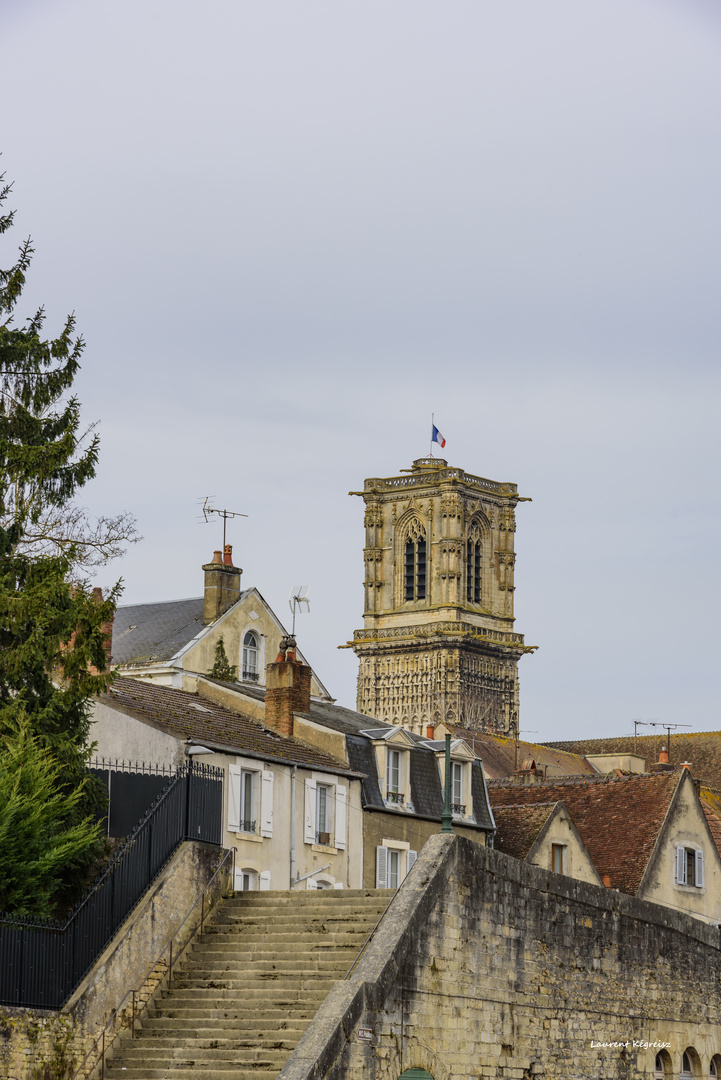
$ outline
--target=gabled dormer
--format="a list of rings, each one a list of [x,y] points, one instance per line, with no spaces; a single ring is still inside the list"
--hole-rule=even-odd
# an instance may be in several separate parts
[[[370,739],[374,748],[381,794],[387,807],[397,809],[413,810],[410,785],[410,766],[411,750],[416,744],[409,734],[400,727],[364,730],[361,734]]]
[[[474,818],[472,772],[472,765],[477,758],[471,747],[464,739],[451,739],[451,810],[454,820],[461,821]],[[439,768],[442,790],[445,784],[445,740],[427,740],[423,743],[434,751]]]

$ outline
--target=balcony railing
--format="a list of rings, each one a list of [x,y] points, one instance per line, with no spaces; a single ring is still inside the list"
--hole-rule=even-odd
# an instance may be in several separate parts
[[[404,802],[404,794],[400,792],[396,791],[389,791],[386,795],[387,801],[395,803],[401,806]]]
[[[242,677],[243,681],[248,681],[259,682],[259,673],[256,671],[254,671],[243,669]]]
[[[256,820],[242,819],[240,822],[240,827],[239,831],[249,833],[256,833]]]
[[[459,816],[465,816],[466,810],[466,805],[458,803],[451,803],[451,810],[452,814]]]

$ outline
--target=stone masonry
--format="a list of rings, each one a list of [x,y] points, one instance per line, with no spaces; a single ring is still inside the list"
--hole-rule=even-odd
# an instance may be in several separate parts
[[[397,1080],[404,1070],[422,1067],[436,1080],[466,1080],[547,1078],[617,1080],[653,1076],[656,1053],[663,1054],[667,1077],[680,1075],[682,1055],[689,1047],[700,1076],[708,1076],[711,1059],[721,1053],[721,958],[719,929],[689,917],[604,888],[555,875],[454,836],[435,835],[426,846],[349,980],[336,984],[281,1073],[279,1080]]]

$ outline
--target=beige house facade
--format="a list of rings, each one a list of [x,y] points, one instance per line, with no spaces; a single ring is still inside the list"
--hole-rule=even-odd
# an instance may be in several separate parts
[[[119,677],[110,692],[95,704],[90,735],[103,759],[137,760],[178,767],[190,758],[224,770],[224,808],[222,845],[235,850],[235,886],[237,890],[360,888],[364,880],[361,779],[343,762],[294,738],[286,738],[195,693]]]
[[[443,720],[477,731],[518,732],[518,659],[530,649],[514,629],[515,508],[521,499],[515,484],[494,482],[449,466],[444,458],[419,458],[403,476],[367,479],[360,494],[365,504],[365,540],[364,625],[348,644],[359,658],[357,711],[419,734]]]

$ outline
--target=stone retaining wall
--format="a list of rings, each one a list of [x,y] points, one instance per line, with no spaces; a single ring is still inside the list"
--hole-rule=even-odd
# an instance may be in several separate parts
[[[396,1080],[406,1068],[425,1068],[437,1080],[479,1080],[487,1078],[619,1078],[652,1077],[656,1054],[665,1043],[667,1077],[680,1075],[682,1054],[688,1047],[699,1076],[708,1077],[711,1058],[721,1053],[721,942],[719,929],[678,913],[593,885],[555,875],[457,837],[431,837],[349,981],[336,984],[282,1071],[278,1080]]]

